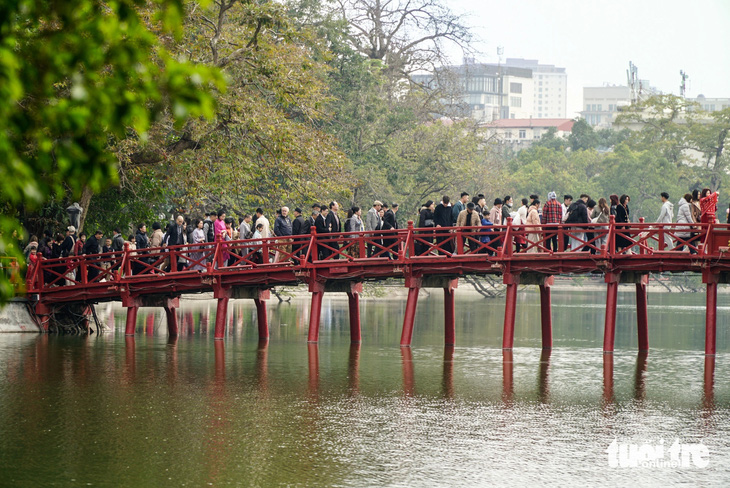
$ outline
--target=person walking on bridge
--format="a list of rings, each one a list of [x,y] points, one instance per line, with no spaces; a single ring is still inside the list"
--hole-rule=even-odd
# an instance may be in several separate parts
[[[469,192],[462,192],[460,196],[460,200],[455,203],[452,208],[451,226],[454,226],[458,218],[458,216],[462,211],[466,209],[466,205],[469,199]]]
[[[466,204],[466,209],[460,212],[456,224],[457,227],[481,227],[481,220],[479,215],[475,210],[476,206],[474,202],[470,202]],[[457,243],[457,250],[459,253],[463,252],[465,241],[468,242],[468,246],[471,253],[473,253],[479,248],[479,238],[476,230],[470,230],[464,232],[462,235],[462,241]]]
[[[545,245],[549,251],[558,252],[559,248],[558,233],[558,227],[561,223],[562,217],[562,210],[561,205],[557,200],[556,192],[552,191],[548,193],[548,201],[544,204],[542,214],[544,224],[546,225],[545,230],[547,233],[547,237]]]
[[[289,207],[283,206],[280,211],[280,215],[276,218],[274,226],[274,232],[277,237],[287,238],[279,241],[280,246],[280,250],[277,250],[275,256],[275,262],[278,262],[288,260],[292,249],[292,242],[291,238],[293,230],[291,220],[288,215],[289,213]]]
[[[536,199],[531,202],[527,212],[527,216],[525,221],[528,232],[527,237],[529,249],[526,251],[529,253],[537,253],[539,250],[538,242],[540,241],[541,233],[539,210],[540,201]]]
[[[441,202],[434,208],[434,224],[437,229],[442,229],[435,231],[440,234],[436,238],[436,242],[438,249],[438,254],[443,255],[449,255],[453,253],[454,245],[452,238],[448,235],[444,235],[447,231],[444,229],[452,227],[452,210],[449,196],[444,195]]]
[[[662,203],[661,210],[656,222],[662,224],[671,224],[673,220],[673,205],[669,200],[669,194],[666,192],[662,192],[660,196]],[[666,226],[664,237],[664,250],[667,251],[673,249],[672,229]]]
[[[382,207],[382,202],[375,200],[372,207],[368,211],[366,215],[364,226],[364,230],[368,232],[374,231],[380,227],[381,223],[379,213]],[[371,243],[368,243],[367,248],[367,256],[370,257],[373,251],[373,247]],[[369,237],[372,238],[374,234]]]
[[[717,213],[717,207],[719,192],[713,192],[708,188],[704,188],[701,193],[700,198],[701,219],[701,223],[705,224],[714,223],[719,223],[716,213]]]

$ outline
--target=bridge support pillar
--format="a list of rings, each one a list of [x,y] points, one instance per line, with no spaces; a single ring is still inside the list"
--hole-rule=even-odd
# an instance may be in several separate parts
[[[706,323],[705,346],[705,354],[709,356],[714,356],[716,353],[716,326],[717,304],[717,285],[718,287],[717,275],[711,275],[711,279],[706,281],[707,288],[706,299]]]
[[[361,288],[358,291],[354,285],[351,291],[347,292],[349,309],[350,329],[351,344],[359,344],[361,341],[361,324],[359,302],[359,298],[362,285],[360,284],[356,284]]]
[[[401,339],[400,344],[401,347],[410,347],[412,340],[418,297],[421,286],[421,282],[420,278],[410,277],[406,277],[406,286],[408,286],[408,294],[405,312]]]
[[[127,306],[127,312],[125,332],[125,336],[134,336],[135,334],[138,306]]]
[[[269,329],[268,324],[266,302],[261,298],[254,298],[254,302],[256,306],[257,312],[257,318],[259,341],[264,342],[269,340]]]
[[[605,280],[607,284],[606,307],[605,315],[604,336],[603,351],[605,355],[607,353],[612,354],[614,350],[616,317],[617,309],[617,294],[620,277],[620,273],[606,273]]]
[[[310,292],[312,293],[308,337],[308,343],[317,343],[318,341],[320,322],[322,302],[325,289],[324,283],[316,282],[310,284]]]
[[[167,320],[168,334],[171,336],[178,336],[178,325],[177,312],[176,308],[172,307],[164,307],[165,312]]]
[[[458,279],[455,279],[450,282],[448,286],[444,288],[444,305],[445,341],[445,346],[455,346],[455,289],[458,284]]]
[[[552,329],[551,293],[551,287],[554,282],[554,278],[551,276],[545,278],[543,284],[539,285],[541,306],[541,323],[542,349],[552,349],[553,344]]]
[[[226,297],[222,298],[218,298],[217,308],[216,313],[215,325],[214,340],[222,340],[225,334],[227,317],[228,307],[229,298]]]
[[[635,284],[636,288],[637,325],[638,337],[638,347],[640,352],[645,352],[649,350],[648,327],[647,294],[648,274],[641,277],[641,281]]]
[[[503,333],[503,339],[502,350],[513,350],[515,320],[516,308],[517,290],[519,283],[519,274],[504,273],[504,282],[507,286],[506,295],[505,311]]]

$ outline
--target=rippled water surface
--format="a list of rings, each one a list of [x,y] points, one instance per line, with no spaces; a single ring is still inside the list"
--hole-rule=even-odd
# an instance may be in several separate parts
[[[541,351],[539,297],[531,291],[519,294],[514,352],[500,350],[504,302],[500,299],[488,300],[458,290],[457,295],[457,347],[443,347],[443,301],[438,293],[420,300],[412,350],[398,347],[405,301],[395,298],[362,299],[363,344],[350,346],[347,301],[335,295],[325,299],[319,345],[307,345],[308,301],[268,302],[271,339],[267,346],[258,344],[255,306],[247,301],[231,301],[228,335],[223,342],[212,340],[215,302],[186,300],[180,312],[181,337],[169,340],[160,310],[141,309],[135,339],[123,337],[124,310],[99,307],[99,313],[116,321],[116,329],[88,337],[0,335],[0,486],[279,486],[663,486],[679,484],[730,486],[730,352],[728,307],[721,307],[718,319],[718,354],[713,362],[704,358],[704,295],[649,294],[650,354],[638,356],[632,293],[620,293],[615,355],[602,355],[603,295],[587,291],[553,292],[554,348],[551,354]],[[609,467],[607,449],[612,442],[669,446],[677,439],[684,444],[702,444],[709,449],[707,467]]]

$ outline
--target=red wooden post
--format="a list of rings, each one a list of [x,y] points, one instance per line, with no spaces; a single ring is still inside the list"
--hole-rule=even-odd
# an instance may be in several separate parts
[[[647,293],[648,275],[643,275],[640,283],[636,283],[636,296],[637,318],[638,342],[639,352],[649,351],[648,328]]]
[[[317,235],[316,229],[313,225],[310,229],[310,242],[308,252],[311,261],[315,261],[318,260],[318,256]],[[306,262],[302,264],[306,267]]]
[[[128,242],[127,242],[125,242],[124,245],[123,268],[125,276],[131,276],[132,272],[131,271],[130,245]]]
[[[324,283],[316,282],[310,283],[310,292],[312,293],[308,337],[308,343],[317,343],[318,341],[320,322],[322,301],[324,293]]]
[[[88,282],[88,276],[87,259],[85,256],[81,256],[79,261],[80,277],[81,284],[87,284]]]
[[[505,234],[503,246],[503,252],[509,257],[513,257],[513,247],[512,224],[512,218],[508,216],[507,221],[507,228]]]
[[[137,306],[131,306],[127,308],[127,312],[125,332],[125,336],[134,336],[135,334],[137,316],[138,308]]]
[[[641,245],[639,245],[639,254],[646,254],[646,246],[648,245],[649,239],[648,239]],[[639,224],[643,224],[645,222],[645,218],[640,216],[639,220]],[[643,226],[640,226],[640,230],[639,234],[644,231],[645,231]],[[639,236],[639,235],[635,236],[638,240]]]
[[[715,360],[715,356],[705,356],[703,386],[703,406],[707,409],[712,408],[714,403],[714,382]]]
[[[359,303],[359,298],[362,287],[362,284],[353,284],[351,291],[347,292],[348,297],[351,343],[358,344],[361,342],[361,325]]]
[[[217,308],[216,313],[216,317],[214,337],[215,340],[223,340],[225,333],[229,298],[218,298]]]
[[[613,377],[614,363],[614,358],[613,354],[604,354],[603,359],[603,399],[606,404],[614,402],[614,381]]]
[[[610,214],[609,219],[609,228],[607,238],[607,246],[609,256],[614,256],[616,252],[615,243],[615,216]]]
[[[444,302],[445,324],[445,346],[451,346],[455,345],[455,292],[454,287],[450,286],[444,287]]]
[[[308,343],[308,354],[309,390],[311,394],[316,394],[319,388],[319,369],[318,346],[316,343]]]
[[[412,352],[410,348],[401,348],[403,378],[403,387],[405,396],[409,397],[415,395],[415,385]]]
[[[257,312],[257,319],[259,340],[264,342],[269,340],[269,330],[268,326],[267,313],[266,302],[261,298],[254,298],[254,302],[256,306]]]
[[[225,380],[225,348],[223,342],[214,342],[214,358],[215,378],[218,380]]]
[[[165,312],[167,320],[168,334],[171,336],[178,336],[178,321],[176,308],[172,307],[164,307]]]
[[[505,403],[511,403],[513,399],[514,388],[513,381],[513,369],[514,365],[513,360],[513,353],[511,349],[509,350],[503,350],[503,391],[502,398]]]
[[[415,284],[409,287],[402,332],[400,344],[401,347],[410,347],[412,340],[416,310],[417,306],[418,296],[420,289],[420,284],[415,286]]]
[[[519,283],[519,275],[510,273],[504,273],[504,282],[507,286],[503,333],[503,341],[502,348],[505,350],[512,350],[514,341],[514,333],[516,306],[517,290]]]
[[[545,278],[544,283],[540,287],[541,313],[542,343],[542,349],[552,349],[553,344],[552,331],[551,295],[551,287],[554,282],[553,275]]]
[[[706,326],[705,349],[705,354],[713,356],[716,354],[716,326],[717,304],[717,287],[716,274],[715,276],[715,280],[712,280],[707,283],[706,308]]]
[[[215,236],[216,250],[216,267],[219,269],[224,267],[225,263],[224,264],[223,253],[222,242],[223,242],[222,238],[219,234]],[[176,267],[173,271],[177,271]]]
[[[407,223],[407,234],[406,243],[407,249],[403,249],[406,256],[411,257],[415,255],[414,246],[414,236],[415,238],[414,229],[414,223],[410,219]]]
[[[605,277],[607,289],[604,334],[604,343],[603,347],[604,353],[613,353],[614,349],[615,331],[617,304],[617,295],[620,273],[607,273]]]

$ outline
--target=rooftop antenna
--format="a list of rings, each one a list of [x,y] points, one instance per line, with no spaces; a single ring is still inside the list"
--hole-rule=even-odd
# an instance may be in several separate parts
[[[680,88],[680,96],[685,99],[686,93],[686,82],[688,78],[689,78],[687,73],[682,70],[680,70],[681,81]]]
[[[630,60],[629,64],[629,68],[627,71],[627,79],[628,85],[630,92],[631,105],[635,105],[638,101],[640,88],[640,84],[638,78],[638,68]]]
[[[502,89],[503,81],[501,63],[504,52],[504,46],[498,46],[497,49],[498,60],[497,79],[498,101],[498,105],[493,111],[492,120],[497,120],[502,118],[503,96],[503,91]]]

